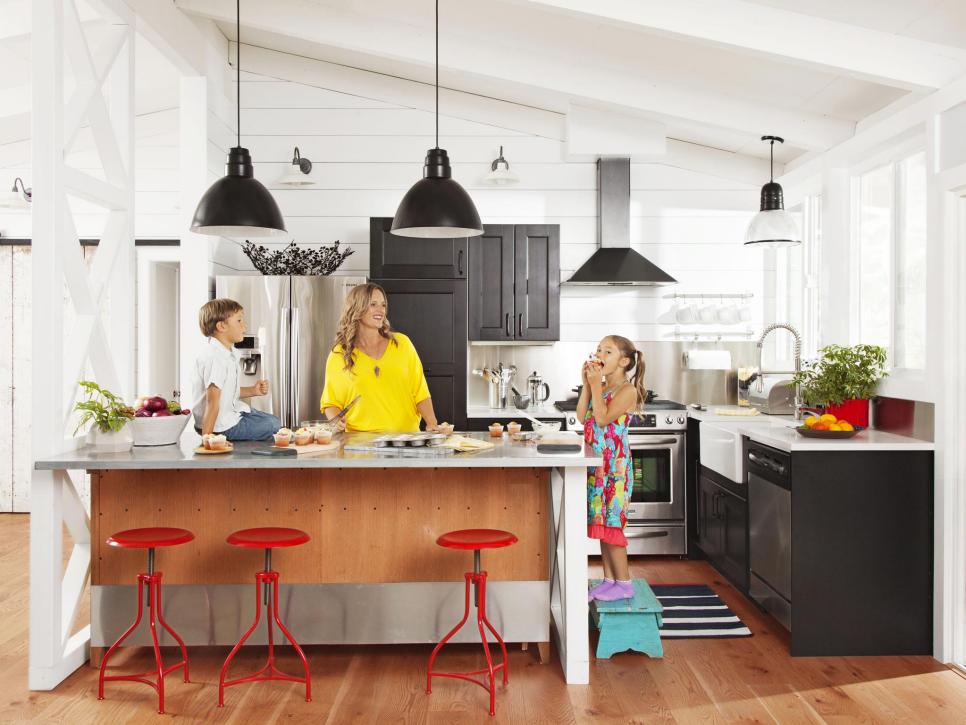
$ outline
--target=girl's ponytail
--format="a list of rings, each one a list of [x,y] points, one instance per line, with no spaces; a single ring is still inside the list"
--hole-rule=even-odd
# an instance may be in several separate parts
[[[639,404],[643,404],[646,402],[645,373],[645,362],[643,354],[640,350],[635,349],[633,357],[634,361],[633,385],[637,394]]]

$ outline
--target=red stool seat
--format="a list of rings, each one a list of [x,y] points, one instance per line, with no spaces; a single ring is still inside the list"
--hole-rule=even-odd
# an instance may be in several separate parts
[[[437,539],[437,544],[447,548],[467,550],[474,550],[506,547],[518,542],[518,538],[510,532],[492,529],[466,529],[448,532],[442,535]]]
[[[298,529],[281,527],[262,527],[241,530],[233,532],[226,540],[229,545],[252,548],[277,548],[297,546],[308,542],[311,538],[308,533]]]
[[[195,538],[192,532],[183,528],[165,527],[149,527],[132,529],[114,533],[105,541],[109,546],[123,548],[150,548],[174,546],[190,542]]]

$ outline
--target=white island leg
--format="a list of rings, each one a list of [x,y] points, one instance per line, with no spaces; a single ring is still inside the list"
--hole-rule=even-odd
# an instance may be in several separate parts
[[[589,638],[587,592],[586,490],[587,470],[585,466],[552,469],[551,473],[550,496],[551,500],[550,553],[551,605],[552,622],[565,679],[568,684],[587,684],[589,680]]]

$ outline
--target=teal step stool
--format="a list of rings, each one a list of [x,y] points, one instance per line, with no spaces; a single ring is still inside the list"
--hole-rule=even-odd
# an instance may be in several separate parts
[[[663,608],[646,581],[639,579],[633,579],[635,594],[634,598],[614,601],[600,601],[594,600],[591,604],[591,616],[600,633],[595,656],[599,659],[608,659],[615,653],[631,649],[647,654],[652,657],[663,657],[663,648],[659,631],[662,621]],[[591,580],[591,586],[596,586],[602,580]]]

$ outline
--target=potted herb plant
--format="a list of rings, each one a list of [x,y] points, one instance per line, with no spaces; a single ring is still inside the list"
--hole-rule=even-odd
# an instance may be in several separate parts
[[[93,422],[87,436],[87,444],[98,452],[121,452],[131,450],[133,443],[133,436],[126,424],[136,416],[134,409],[126,405],[121,398],[92,381],[80,381],[79,385],[84,389],[85,399],[76,403],[74,409],[82,413],[75,433],[89,422]]]
[[[854,425],[868,426],[868,401],[875,394],[879,381],[887,375],[886,366],[887,354],[885,348],[876,345],[860,344],[853,346],[828,345],[820,350],[821,357],[817,360],[804,363],[803,368],[794,378],[794,382],[799,385],[803,401],[809,405],[822,405],[826,412],[848,421]]]

